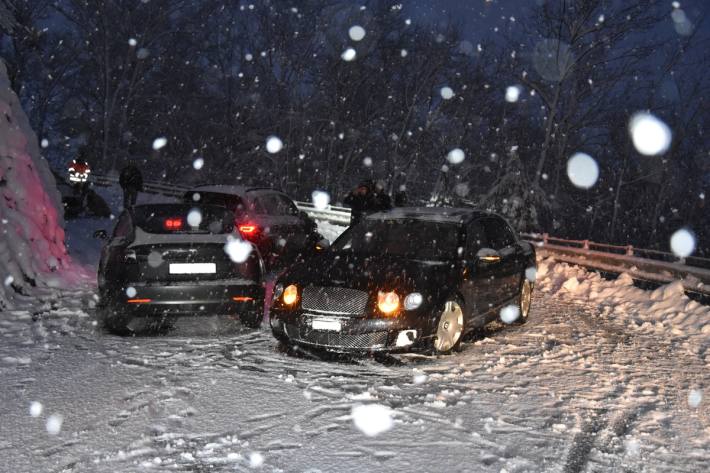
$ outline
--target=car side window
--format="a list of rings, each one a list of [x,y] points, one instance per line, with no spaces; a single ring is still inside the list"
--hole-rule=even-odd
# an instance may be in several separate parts
[[[508,225],[502,219],[493,217],[484,220],[485,231],[490,247],[495,250],[499,250],[505,248],[514,244],[516,240],[514,235]]]
[[[488,241],[481,221],[474,221],[467,226],[466,233],[466,249],[465,256],[468,260],[474,258],[480,249],[488,247]]]
[[[112,238],[124,238],[128,237],[131,231],[132,224],[129,212],[124,211],[119,217],[118,221],[113,231]]]
[[[258,214],[279,215],[298,215],[298,211],[294,204],[289,199],[282,195],[274,193],[272,194],[263,194],[258,196],[253,199],[254,209]]]

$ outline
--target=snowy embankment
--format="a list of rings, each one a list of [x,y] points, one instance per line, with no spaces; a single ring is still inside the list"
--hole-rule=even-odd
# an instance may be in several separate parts
[[[31,129],[17,97],[11,88],[4,63],[0,59],[0,110],[4,116],[0,123],[0,278],[3,283],[0,287],[0,310],[31,304],[38,298],[43,300],[56,299],[56,289],[73,289],[83,286],[89,279],[87,273],[80,267],[73,264],[64,245],[64,233],[62,225],[61,199],[47,162],[40,154],[36,136]]]
[[[678,281],[661,286],[654,290],[646,290],[635,287],[632,277],[624,272],[615,280],[608,280],[601,277],[599,273],[588,271],[582,267],[556,262],[550,258],[538,262],[537,281],[537,289],[545,293],[567,299],[574,299],[576,303],[595,305],[600,317],[607,317],[623,324],[629,328],[649,333],[664,333],[673,338],[685,338],[697,341],[704,345],[710,342],[710,307],[689,299],[685,294],[682,282]]]

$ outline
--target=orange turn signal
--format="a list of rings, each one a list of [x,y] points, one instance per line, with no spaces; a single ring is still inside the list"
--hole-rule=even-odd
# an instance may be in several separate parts
[[[237,297],[232,297],[232,300],[238,302],[246,302],[255,300],[251,297],[245,296],[235,296]]]
[[[148,303],[152,302],[152,299],[144,298],[146,299],[129,299],[128,298],[127,303],[137,304]]]

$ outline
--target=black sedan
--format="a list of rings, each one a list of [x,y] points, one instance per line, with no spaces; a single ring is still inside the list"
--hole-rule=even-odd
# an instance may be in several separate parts
[[[224,206],[235,214],[237,228],[243,238],[256,244],[268,268],[287,266],[297,260],[310,256],[316,251],[316,247],[323,238],[317,231],[315,222],[306,214],[298,209],[294,203],[287,195],[274,189],[253,187],[222,185],[197,186],[184,194],[183,201],[189,203],[214,204]]]
[[[188,315],[216,315],[239,316],[244,325],[255,326],[261,323],[263,315],[264,288],[263,284],[264,270],[260,256],[254,245],[241,239],[234,229],[234,215],[224,207],[204,205],[170,204],[138,205],[120,215],[112,235],[102,250],[98,273],[100,302],[98,308],[108,330],[124,334],[168,322],[173,316]],[[96,237],[108,238],[105,231],[98,231]]]
[[[275,288],[270,321],[274,337],[289,345],[299,345],[339,352],[364,351],[396,351],[417,348],[431,349],[436,353],[446,353],[457,348],[466,333],[499,317],[509,323],[524,323],[529,313],[535,269],[535,251],[530,243],[519,241],[505,220],[494,214],[463,208],[400,208],[393,211],[373,214],[344,232],[327,251],[303,263],[294,266],[280,277]]]

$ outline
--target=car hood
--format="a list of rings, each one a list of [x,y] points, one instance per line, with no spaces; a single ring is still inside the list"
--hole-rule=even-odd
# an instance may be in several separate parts
[[[326,252],[294,266],[279,279],[286,284],[295,283],[303,286],[344,287],[367,291],[399,289],[403,291],[423,291],[447,287],[460,269],[456,262],[446,262],[424,261],[389,255],[358,255],[346,252],[338,253]]]

